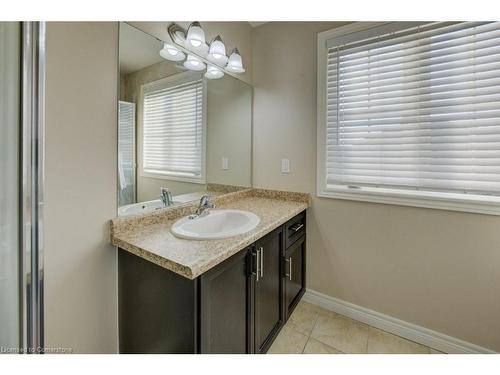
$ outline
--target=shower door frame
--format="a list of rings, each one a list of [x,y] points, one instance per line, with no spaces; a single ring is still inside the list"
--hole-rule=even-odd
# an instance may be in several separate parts
[[[19,351],[23,353],[44,353],[43,308],[43,282],[44,278],[43,247],[43,213],[44,191],[44,120],[45,76],[45,22],[22,22],[22,34],[21,59],[22,63],[21,84],[21,152],[20,159],[21,175],[20,218],[20,302],[21,307],[20,332],[20,346]]]

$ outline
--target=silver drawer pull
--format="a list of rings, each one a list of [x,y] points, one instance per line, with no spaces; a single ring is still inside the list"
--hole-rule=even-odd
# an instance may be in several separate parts
[[[256,279],[257,283],[259,280],[260,272],[259,268],[260,268],[259,264],[260,264],[259,260],[260,262],[259,250],[257,250],[256,253]]]
[[[289,263],[288,264],[288,273],[285,273],[285,276],[290,280],[292,280],[292,258],[285,258],[285,262]]]
[[[264,274],[264,248],[262,247],[260,247],[260,277],[263,278]]]
[[[304,227],[304,224],[302,223],[298,224],[296,224],[289,229],[291,229],[295,232],[297,232]]]

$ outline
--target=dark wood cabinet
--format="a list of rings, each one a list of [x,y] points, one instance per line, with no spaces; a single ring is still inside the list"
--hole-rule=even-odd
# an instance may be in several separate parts
[[[160,353],[187,354],[197,352],[197,342],[196,325],[192,324],[198,319],[196,306],[197,294],[197,284],[189,280],[128,252],[120,249],[118,262],[119,324],[119,353]]]
[[[244,354],[251,351],[250,347],[252,330],[248,321],[250,313],[252,280],[249,276],[249,265],[251,254],[249,250],[244,250],[225,261],[221,264],[200,276],[200,353]]]
[[[257,262],[256,273],[254,280],[255,284],[254,304],[255,306],[255,353],[261,353],[266,352],[272,341],[279,330],[282,320],[282,306],[281,301],[283,288],[281,274],[281,253],[283,246],[283,229],[279,228],[256,242],[254,251],[255,255],[254,258]]]
[[[284,305],[286,320],[289,317],[296,305],[300,300],[305,291],[305,245],[306,247],[305,235],[304,235],[291,245],[285,252],[283,267],[284,269]]]
[[[306,212],[304,211],[287,222],[284,226],[285,246],[283,250],[282,264],[283,274],[282,272],[283,282],[283,299],[284,321],[286,322],[305,292],[306,288]]]
[[[119,256],[119,330],[120,353],[266,353],[293,309],[305,291],[305,211],[260,239],[251,246],[241,251],[193,280],[186,278],[120,249]]]

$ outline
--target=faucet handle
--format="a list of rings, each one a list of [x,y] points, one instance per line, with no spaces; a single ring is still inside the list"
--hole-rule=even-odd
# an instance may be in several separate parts
[[[160,198],[165,208],[173,204],[173,199],[171,191],[169,189],[165,187],[161,187],[160,190]]]
[[[211,196],[209,195],[205,195],[201,197],[200,202],[200,207],[211,208],[215,208],[215,206],[211,201]]]
[[[208,214],[208,209],[213,208],[215,208],[215,205],[210,202],[210,198],[212,198],[208,195],[205,195],[201,197],[198,208],[194,214],[188,216],[189,219],[195,219],[199,217],[204,216]]]

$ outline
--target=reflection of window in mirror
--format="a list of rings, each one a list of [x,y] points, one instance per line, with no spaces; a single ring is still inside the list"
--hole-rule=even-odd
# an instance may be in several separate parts
[[[136,113],[135,103],[123,101],[119,101],[118,146],[118,180],[119,192],[118,197],[120,206],[122,205],[134,203],[135,199],[135,111]]]
[[[141,90],[142,129],[141,133],[140,150],[140,172],[142,176],[198,183],[206,183],[205,170],[205,155],[206,133],[205,129],[206,115],[206,84],[200,73],[185,72],[142,85]]]

